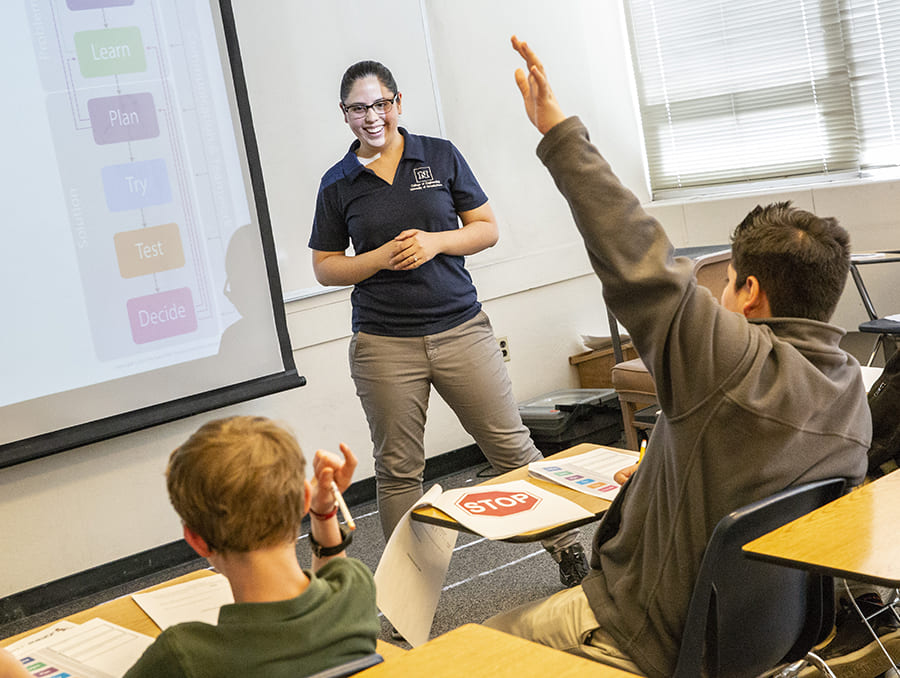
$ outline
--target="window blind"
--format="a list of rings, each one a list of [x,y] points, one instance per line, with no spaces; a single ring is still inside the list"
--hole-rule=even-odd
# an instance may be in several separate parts
[[[896,92],[891,96],[891,80],[900,74],[900,0],[741,0],[625,0],[627,18],[652,190],[655,196],[670,190],[760,180],[857,172],[866,164],[897,164],[894,116],[900,117],[900,101]]]
[[[900,83],[900,0],[844,0],[842,10],[842,18],[849,45],[848,67],[850,71],[855,112],[860,132],[860,163],[863,168],[882,168],[900,164]]]

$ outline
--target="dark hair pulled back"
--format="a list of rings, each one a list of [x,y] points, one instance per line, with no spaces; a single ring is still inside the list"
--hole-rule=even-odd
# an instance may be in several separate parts
[[[382,86],[390,90],[392,94],[396,95],[398,91],[396,82],[390,70],[380,62],[369,60],[358,62],[350,66],[345,72],[341,80],[340,89],[340,99],[342,103],[346,103],[346,99],[349,95],[354,83],[361,78],[372,76],[376,77]]]

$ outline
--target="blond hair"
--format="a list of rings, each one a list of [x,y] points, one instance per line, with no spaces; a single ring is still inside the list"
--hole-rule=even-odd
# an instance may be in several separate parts
[[[207,422],[170,455],[166,473],[167,486],[171,503],[186,525],[204,539],[211,549],[218,552],[245,552],[297,539],[304,510],[305,459],[297,441],[286,429],[265,417],[236,416]]]

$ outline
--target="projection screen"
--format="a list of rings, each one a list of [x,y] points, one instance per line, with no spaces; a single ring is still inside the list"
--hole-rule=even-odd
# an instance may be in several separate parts
[[[268,214],[230,4],[223,0],[6,0],[0,9],[6,103],[0,113],[7,138],[2,186],[5,222],[0,258],[2,332],[0,336],[0,467],[6,466],[306,383],[293,365]]]

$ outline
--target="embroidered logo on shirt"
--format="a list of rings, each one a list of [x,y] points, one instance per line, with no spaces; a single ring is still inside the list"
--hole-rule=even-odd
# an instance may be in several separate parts
[[[410,191],[416,191],[431,188],[438,188],[442,187],[442,183],[434,178],[430,167],[422,167],[413,169],[413,175],[415,182],[410,185]]]

